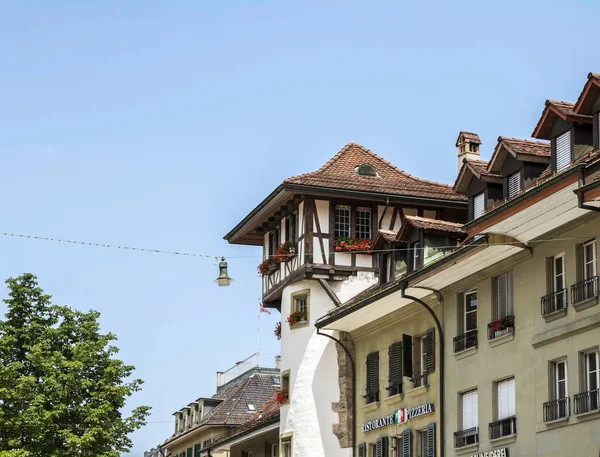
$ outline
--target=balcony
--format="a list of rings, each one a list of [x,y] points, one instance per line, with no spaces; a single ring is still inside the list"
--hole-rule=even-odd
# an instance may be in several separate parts
[[[478,343],[478,330],[471,330],[461,335],[457,336],[453,339],[454,345],[454,353],[457,353],[473,347],[477,347]]]
[[[554,313],[559,311],[567,309],[568,303],[568,293],[567,289],[562,289],[562,290],[552,293],[541,298],[541,315],[546,316]]]
[[[586,301],[594,298],[598,299],[599,289],[599,276],[595,276],[590,278],[583,281],[577,283],[571,286],[571,304],[576,305]]]
[[[475,444],[479,443],[479,431],[478,427],[474,427],[465,430],[459,431],[454,433],[454,447],[458,448]]]
[[[488,324],[488,340],[492,340],[499,337],[513,333],[515,329],[514,324],[514,315],[509,315]]]
[[[414,377],[410,380],[413,382],[413,387],[416,388],[428,385],[427,374],[426,372],[418,376]]]
[[[597,411],[600,409],[600,389],[593,390],[577,394],[574,397],[574,406],[576,415]]]
[[[489,423],[489,439],[491,440],[513,435],[515,435],[517,431],[516,428],[516,416],[514,416],[507,418]]]
[[[564,419],[570,416],[570,397],[554,400],[543,403],[543,418],[544,422],[549,422]]]

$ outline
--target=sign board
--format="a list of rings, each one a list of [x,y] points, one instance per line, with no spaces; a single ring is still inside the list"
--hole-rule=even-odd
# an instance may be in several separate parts
[[[495,450],[482,453],[479,453],[471,455],[470,457],[509,457],[509,452],[508,448],[500,448],[502,449],[497,449]]]
[[[404,424],[409,420],[420,416],[433,413],[435,411],[434,404],[430,403],[431,404],[426,404],[413,408],[402,408],[394,412],[394,414],[388,415],[362,424],[361,429],[363,433],[384,427],[396,424]],[[489,455],[484,457],[497,457],[495,456]],[[478,454],[472,457],[480,457]],[[507,453],[506,456],[501,457],[508,457]]]

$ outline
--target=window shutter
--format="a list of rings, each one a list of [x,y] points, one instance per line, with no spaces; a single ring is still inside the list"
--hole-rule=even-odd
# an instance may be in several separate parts
[[[367,355],[367,379],[366,392],[368,395],[375,394],[379,392],[379,352],[374,352]]]
[[[557,137],[556,142],[556,170],[561,171],[569,167],[571,163],[571,132],[570,130]]]
[[[201,445],[199,443],[194,445],[194,457],[200,457],[200,453]]]
[[[375,456],[373,457],[383,457],[383,453],[382,438],[377,438],[376,443],[376,449]]]
[[[435,367],[435,350],[434,333],[434,329],[430,327],[427,331],[425,338],[425,344],[426,356],[425,360],[426,368],[427,372],[430,373],[434,371]]]
[[[389,438],[387,437],[382,437],[381,440],[381,457],[388,457],[389,455]]]
[[[412,433],[410,429],[407,429],[402,432],[401,438],[402,444],[401,453],[401,457],[412,457]]]
[[[401,385],[403,380],[402,369],[402,342],[396,342],[389,346],[388,354],[389,358],[389,386],[397,386]]]
[[[514,416],[515,414],[515,379],[511,378],[500,382],[497,385],[498,393],[497,391],[498,403],[498,418],[499,420]]]
[[[482,193],[475,195],[474,199],[473,200],[473,219],[475,219],[481,216],[485,213],[485,197],[483,191]]]
[[[554,257],[547,257],[546,260],[546,282],[547,294],[554,292]]]
[[[583,245],[581,244],[576,244],[576,276],[577,282],[583,281],[584,277],[584,266]]]
[[[402,354],[403,370],[403,376],[410,377],[412,378],[413,374],[412,363],[412,336],[404,334],[402,336],[403,356]]]
[[[517,195],[521,192],[521,178],[520,173],[516,173],[514,174],[509,176],[508,181],[508,196],[509,198],[513,197]]]
[[[358,457],[367,457],[366,452],[366,443],[360,443],[358,446]]]
[[[478,422],[478,393],[477,389],[472,391],[463,393],[462,396],[462,429],[466,430],[477,426]]]
[[[436,457],[436,423],[432,423],[427,425],[427,457]]]

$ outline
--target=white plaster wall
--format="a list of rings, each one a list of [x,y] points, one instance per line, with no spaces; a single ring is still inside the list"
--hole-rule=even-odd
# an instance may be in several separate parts
[[[335,255],[335,264],[338,265],[347,266],[351,266],[351,254],[346,253],[342,253],[336,252]]]
[[[314,322],[334,306],[332,302],[316,281],[305,280],[286,287],[282,295],[281,312],[282,317],[281,366],[282,371],[290,370],[290,403],[280,409],[280,433],[294,432],[294,455],[300,457],[351,457],[352,449],[341,449],[338,440],[332,433],[332,425],[339,422],[338,415],[332,411],[332,402],[339,402],[337,351],[333,342],[325,337],[317,335]],[[291,294],[304,289],[310,289],[309,325],[291,329],[285,321],[290,312]],[[374,283],[376,279],[372,273],[358,273],[358,275],[342,282],[331,283],[343,302]]]
[[[373,266],[373,259],[371,255],[363,254],[357,254],[356,257],[356,266],[359,267],[367,267],[369,268]]]
[[[316,205],[317,213],[322,234],[323,233],[329,233],[329,201],[323,200],[315,200]],[[315,225],[315,231],[316,229],[316,223]]]

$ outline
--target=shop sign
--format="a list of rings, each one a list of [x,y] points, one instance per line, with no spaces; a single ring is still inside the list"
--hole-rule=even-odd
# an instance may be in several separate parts
[[[482,453],[479,453],[471,455],[470,457],[509,457],[509,452],[508,448],[502,448],[500,449],[499,449]]]
[[[410,419],[424,415],[434,413],[434,404],[426,404],[413,408],[402,408],[394,412],[394,414],[389,415],[362,424],[361,429],[363,433],[384,427],[396,424],[404,424]],[[479,457],[478,455],[473,457]],[[485,456],[489,457],[493,456]]]

